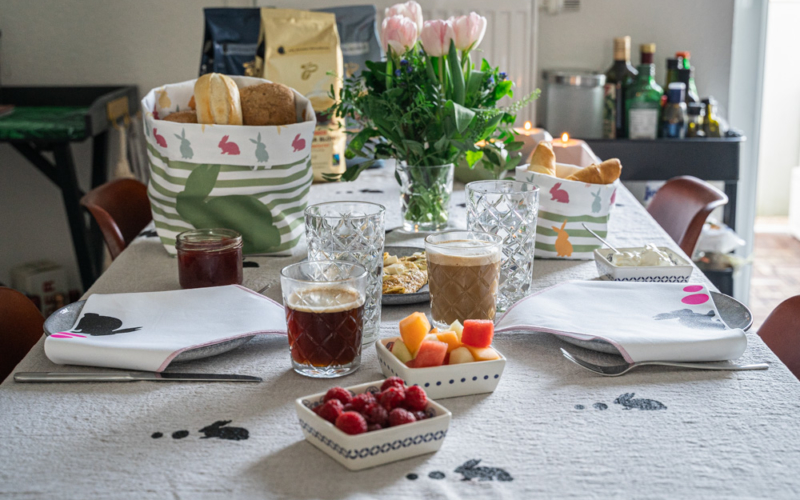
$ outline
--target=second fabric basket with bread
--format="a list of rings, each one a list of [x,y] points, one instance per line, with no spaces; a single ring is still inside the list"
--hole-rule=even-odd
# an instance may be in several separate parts
[[[602,246],[583,226],[583,223],[603,237],[607,236],[610,213],[615,201],[621,169],[620,160],[613,159],[600,163],[580,166],[557,163],[553,149],[549,143],[540,142],[533,154],[529,165],[518,166],[515,173],[516,180],[533,184],[540,190],[535,249],[535,257],[583,260],[592,260],[594,250]]]
[[[195,228],[225,227],[242,233],[244,254],[287,252],[298,244],[304,231],[303,216],[312,179],[310,156],[316,117],[309,101],[294,90],[257,78],[208,74],[199,79],[167,85],[152,90],[141,100],[151,175],[148,191],[157,232],[168,253],[175,255],[175,238],[180,232]]]

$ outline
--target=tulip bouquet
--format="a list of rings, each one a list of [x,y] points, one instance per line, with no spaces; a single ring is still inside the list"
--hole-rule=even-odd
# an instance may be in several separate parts
[[[508,153],[520,149],[523,143],[514,140],[512,128],[518,111],[537,97],[538,91],[506,107],[497,106],[500,99],[513,96],[513,83],[506,74],[483,60],[479,68],[474,65],[469,56],[481,43],[487,27],[486,18],[475,13],[443,20],[423,20],[420,5],[413,0],[387,8],[381,31],[381,41],[387,56],[385,61],[369,61],[359,76],[346,79],[331,111],[339,117],[352,119],[363,127],[351,140],[346,154],[348,158],[363,157],[369,159],[339,176],[328,176],[329,180],[353,180],[377,159],[393,158],[398,160],[396,176],[401,188],[406,229],[436,230],[445,226],[448,218],[447,206],[452,188],[453,165],[464,159],[470,168],[479,163],[497,175],[516,166],[520,156],[509,157]]]

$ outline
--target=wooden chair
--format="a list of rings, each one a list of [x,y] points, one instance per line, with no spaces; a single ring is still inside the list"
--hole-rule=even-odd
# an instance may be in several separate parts
[[[44,318],[33,302],[20,292],[6,287],[0,287],[0,342],[2,346],[0,350],[0,381],[4,380],[37,342],[43,334],[43,328]]]
[[[800,295],[785,300],[775,308],[758,330],[759,335],[765,343],[790,370],[800,380]]]
[[[687,255],[691,257],[704,224],[708,216],[715,208],[727,204],[728,198],[724,193],[706,182],[691,176],[681,176],[671,179],[658,190],[647,209],[653,217],[681,248]]]
[[[125,178],[111,181],[95,188],[82,197],[80,202],[92,215],[98,224],[110,253],[112,260],[116,258],[127,246],[147,225],[152,219],[150,204],[147,195],[147,186],[134,179]]]

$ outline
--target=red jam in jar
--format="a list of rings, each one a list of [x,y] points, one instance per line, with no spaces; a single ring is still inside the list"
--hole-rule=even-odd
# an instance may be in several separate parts
[[[236,231],[227,229],[198,229],[181,233],[177,236],[176,247],[178,260],[179,280],[181,287],[185,289],[237,284],[241,284],[243,279],[242,266],[243,259],[242,248],[243,244],[241,234]]]

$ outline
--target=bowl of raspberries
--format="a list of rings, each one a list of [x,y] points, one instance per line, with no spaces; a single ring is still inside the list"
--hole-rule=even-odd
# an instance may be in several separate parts
[[[423,454],[434,452],[440,448],[448,430],[451,414],[447,409],[429,399],[421,386],[407,386],[398,376],[383,380],[345,388],[336,386],[323,393],[307,396],[296,400],[295,405],[300,425],[306,439],[312,444],[350,470],[359,470]]]

